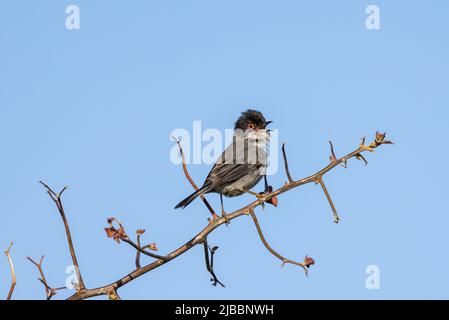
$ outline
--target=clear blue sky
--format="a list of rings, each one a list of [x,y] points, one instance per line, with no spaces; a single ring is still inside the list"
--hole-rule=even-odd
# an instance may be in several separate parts
[[[339,156],[355,148],[364,134],[370,138],[377,129],[387,131],[396,146],[387,146],[368,156],[369,166],[353,160],[347,169],[339,168],[325,178],[343,221],[335,226],[328,204],[318,186],[310,185],[289,192],[279,199],[279,207],[256,211],[271,245],[288,257],[301,260],[307,253],[317,260],[308,278],[295,266],[280,267],[280,262],[262,247],[250,218],[245,216],[214,232],[208,241],[220,247],[216,257],[216,272],[227,288],[212,287],[204,264],[202,247],[198,247],[170,263],[122,288],[119,293],[126,299],[197,299],[422,298],[449,298],[449,279],[447,186],[449,79],[448,2],[386,1],[147,1],[13,1],[0,3],[0,218],[0,247],[6,249],[11,239],[18,280],[15,298],[28,299],[44,298],[36,269],[24,259],[28,255],[36,258],[45,253],[45,271],[52,287],[65,284],[65,267],[71,264],[62,224],[52,203],[37,181],[44,180],[56,189],[71,186],[64,199],[85,283],[91,288],[114,281],[133,269],[134,252],[124,244],[117,245],[105,236],[106,216],[121,218],[131,235],[136,228],[148,229],[143,239],[157,243],[162,254],[174,249],[204,227],[209,214],[199,200],[183,211],[173,209],[174,205],[192,191],[179,168],[170,162],[170,132],[177,127],[191,130],[193,120],[201,120],[204,128],[229,129],[241,111],[250,106],[262,110],[279,131],[281,141],[287,141],[292,174],[297,178],[308,175],[328,163],[328,139],[332,139]],[[371,3],[380,6],[381,30],[365,29],[365,7]],[[80,5],[81,30],[65,29],[65,7],[70,4]],[[380,290],[367,290],[365,269],[369,264],[380,267]],[[0,258],[0,294],[6,296],[10,277],[5,255]],[[194,165],[189,168],[197,183],[201,183],[211,166]],[[253,198],[247,196],[225,200],[228,210],[236,209]],[[269,180],[276,188],[287,180],[282,170]],[[218,209],[220,197],[211,194],[210,201]]]

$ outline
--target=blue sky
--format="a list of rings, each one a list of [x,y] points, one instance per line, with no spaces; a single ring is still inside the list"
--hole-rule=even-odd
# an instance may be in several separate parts
[[[12,240],[18,282],[14,297],[20,299],[39,299],[45,297],[36,270],[24,257],[46,255],[44,267],[51,286],[65,285],[65,268],[71,264],[62,224],[52,203],[37,181],[44,180],[56,189],[69,185],[64,201],[85,283],[91,288],[114,281],[134,269],[134,250],[105,237],[106,216],[115,216],[124,222],[129,234],[139,228],[147,229],[144,239],[157,243],[161,253],[170,252],[205,226],[208,213],[199,200],[181,212],[172,207],[192,191],[180,168],[170,162],[170,132],[178,127],[192,130],[192,121],[200,120],[204,128],[229,129],[241,111],[249,107],[260,109],[279,131],[280,140],[286,142],[293,177],[300,178],[328,164],[328,139],[333,139],[338,156],[356,148],[362,135],[371,138],[376,130],[385,130],[397,145],[384,147],[367,156],[368,167],[353,159],[347,169],[339,168],[324,178],[343,220],[336,226],[327,202],[318,186],[308,185],[280,196],[279,206],[256,211],[271,245],[287,257],[301,260],[307,253],[317,260],[308,278],[295,266],[280,267],[280,263],[262,247],[249,216],[240,218],[210,235],[209,242],[220,247],[216,257],[216,273],[227,288],[212,287],[204,264],[202,247],[193,248],[187,254],[122,288],[119,292],[126,299],[338,299],[449,298],[449,276],[447,194],[446,145],[449,96],[448,2],[372,1],[164,1],[13,1],[0,3],[0,179],[0,246],[5,249]],[[81,9],[81,30],[65,29],[65,8],[74,3]],[[371,3],[380,7],[381,30],[365,29],[365,7]],[[375,264],[380,270],[380,290],[367,290],[365,268]],[[10,273],[5,255],[0,259],[0,291],[7,295]],[[207,165],[191,165],[190,171],[197,183],[201,183],[211,168]],[[253,199],[248,196],[225,200],[228,211],[236,209]],[[282,169],[269,180],[275,188],[287,181]],[[211,203],[218,209],[219,196],[209,195]],[[69,290],[55,298],[68,296]]]

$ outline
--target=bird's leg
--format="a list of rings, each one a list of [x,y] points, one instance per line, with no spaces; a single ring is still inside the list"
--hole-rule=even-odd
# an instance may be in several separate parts
[[[269,191],[269,185],[267,180],[267,176],[265,174],[264,176],[264,193],[270,192]]]
[[[240,190],[246,193],[250,194],[258,198],[259,199],[263,197],[265,195],[255,192],[254,192],[250,190]]]
[[[229,219],[228,221],[227,215],[224,209],[223,199],[223,195],[220,193],[221,209],[221,215],[225,220],[226,225],[230,224],[229,223]]]
[[[260,193],[254,192],[250,190],[241,189],[240,191],[246,193],[250,194],[256,197],[258,200],[261,206],[264,207],[264,202],[265,201],[261,200],[265,195],[264,193]]]

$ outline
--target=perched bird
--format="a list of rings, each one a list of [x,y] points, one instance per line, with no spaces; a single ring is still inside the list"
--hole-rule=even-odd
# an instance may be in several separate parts
[[[225,215],[223,204],[223,195],[229,197],[235,197],[247,192],[252,188],[265,176],[268,163],[267,147],[270,137],[269,131],[265,128],[273,121],[266,121],[264,116],[260,111],[248,109],[244,111],[235,123],[234,130],[233,141],[218,159],[205,180],[203,186],[182,201],[176,205],[175,209],[180,208],[184,208],[190,204],[194,199],[201,195],[209,193],[219,193],[221,203],[222,215]]]

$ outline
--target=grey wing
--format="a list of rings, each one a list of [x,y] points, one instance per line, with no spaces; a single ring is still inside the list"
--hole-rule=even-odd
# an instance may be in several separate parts
[[[211,171],[206,179],[205,184],[211,184],[215,186],[219,186],[223,184],[238,180],[249,173],[251,169],[252,165],[238,164],[229,164],[225,163],[223,164],[215,164]]]

